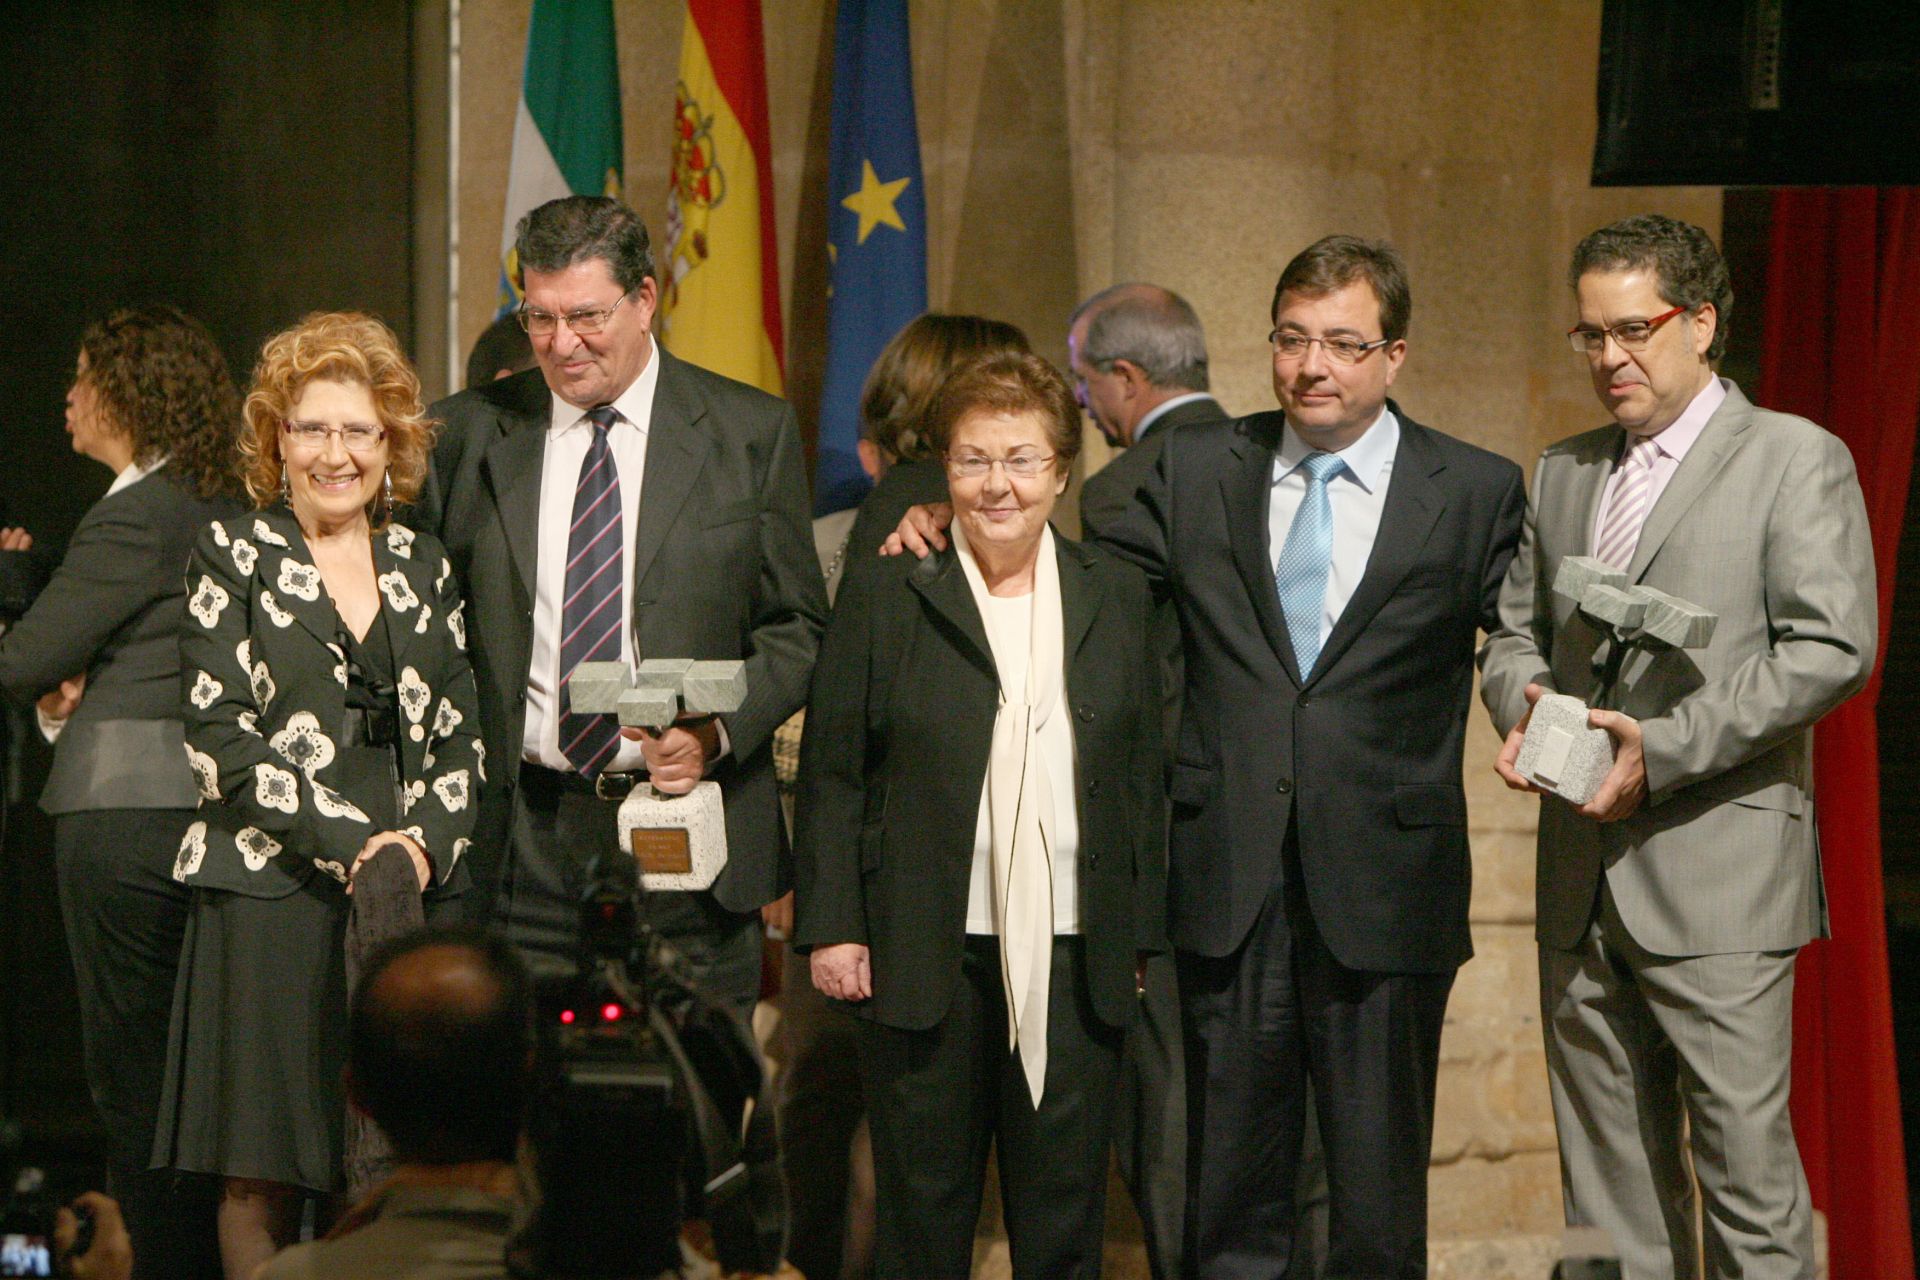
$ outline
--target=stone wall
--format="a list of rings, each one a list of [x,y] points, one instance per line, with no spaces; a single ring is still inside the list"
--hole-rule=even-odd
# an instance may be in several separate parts
[[[1718,189],[1594,190],[1588,186],[1600,6],[1571,0],[1479,0],[1445,5],[1362,0],[1339,6],[1274,4],[1261,0],[914,0],[913,56],[928,203],[931,305],[984,312],[1022,324],[1044,355],[1064,358],[1064,320],[1078,297],[1119,279],[1153,279],[1187,295],[1208,327],[1216,393],[1236,413],[1270,407],[1268,309],[1273,281],[1289,255],[1336,229],[1392,239],[1408,257],[1416,296],[1409,357],[1394,392],[1409,414],[1531,466],[1544,444],[1598,421],[1583,369],[1560,337],[1573,318],[1563,272],[1570,249],[1584,232],[1626,213],[1657,209],[1719,231]],[[1460,973],[1447,1018],[1430,1190],[1436,1276],[1543,1276],[1551,1265],[1560,1212],[1553,1128],[1546,1099],[1531,926],[1534,801],[1505,792],[1488,767],[1497,743],[1476,706],[1466,768],[1477,875],[1472,910],[1477,955]],[[831,32],[824,0],[766,4],[775,185],[790,346],[789,386],[805,417],[822,358],[826,118]],[[476,335],[492,309],[499,221],[528,0],[463,0],[461,332]],[[663,210],[672,86],[684,9],[672,0],[620,0],[629,200],[657,227]]]

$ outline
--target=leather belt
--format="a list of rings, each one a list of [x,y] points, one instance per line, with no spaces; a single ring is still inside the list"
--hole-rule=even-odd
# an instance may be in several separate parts
[[[593,780],[573,771],[559,771],[531,761],[523,761],[520,766],[521,785],[537,795],[556,795],[561,792],[592,795],[601,800],[616,802],[624,799],[649,776],[641,771],[603,773]]]

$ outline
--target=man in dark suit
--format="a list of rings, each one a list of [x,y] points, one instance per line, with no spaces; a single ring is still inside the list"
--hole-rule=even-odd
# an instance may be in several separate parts
[[[471,606],[473,657],[492,772],[475,831],[475,875],[494,922],[516,941],[537,972],[566,971],[573,959],[580,889],[592,860],[619,855],[615,821],[619,801],[644,777],[665,793],[685,792],[705,776],[720,782],[725,800],[729,861],[710,890],[649,894],[645,910],[656,931],[688,958],[708,993],[746,1014],[759,989],[759,911],[790,885],[769,746],[774,728],[802,703],[827,608],[809,534],[806,483],[796,423],[784,401],[677,360],[651,339],[658,293],[644,224],[613,199],[573,196],[532,210],[517,230],[526,324],[539,368],[454,395],[431,411],[444,423],[418,521],[445,541]],[[686,718],[657,737],[625,741],[610,718],[572,715],[566,682],[577,661],[646,658],[745,659],[749,691],[743,707],[723,719]]]
[[[1081,303],[1070,317],[1067,344],[1078,403],[1099,432],[1119,453],[1084,482],[1079,500],[1083,537],[1095,539],[1121,520],[1171,434],[1185,424],[1223,421],[1227,415],[1209,394],[1205,335],[1197,314],[1181,296],[1153,284],[1124,283],[1102,290]],[[1115,1111],[1114,1142],[1119,1168],[1141,1217],[1151,1271],[1156,1280],[1178,1275],[1186,1193],[1186,1089],[1177,985],[1172,954],[1160,953],[1145,961],[1140,1015],[1128,1028],[1121,1097]],[[1170,602],[1158,604],[1151,629],[1163,674],[1165,748],[1170,759],[1178,728],[1182,670],[1179,622]]]
[[[1515,464],[1412,422],[1386,396],[1405,356],[1410,297],[1400,257],[1387,245],[1334,235],[1306,249],[1283,270],[1273,300],[1274,386],[1283,411],[1181,431],[1169,439],[1135,506],[1106,539],[1173,596],[1185,634],[1186,702],[1169,785],[1173,807],[1169,934],[1177,947],[1189,1074],[1188,1264],[1201,1276],[1277,1275],[1293,1253],[1293,1190],[1306,1080],[1310,1077],[1330,1181],[1329,1278],[1425,1275],[1426,1174],[1442,1018],[1456,967],[1471,955],[1467,916],[1470,877],[1461,764],[1476,628],[1492,624],[1497,591],[1517,541],[1525,491]]]
[[[1273,303],[1274,388],[1283,410],[1171,434],[1134,507],[1099,542],[1138,564],[1180,613],[1186,670],[1183,711],[1171,778],[1168,934],[1176,949],[1186,1035],[1189,1123],[1186,1270],[1201,1277],[1278,1276],[1293,1262],[1295,1168],[1309,1076],[1327,1164],[1330,1199],[1328,1278],[1425,1276],[1426,1178],[1442,1018],[1456,968],[1472,954],[1467,915],[1470,875],[1461,762],[1477,628],[1494,626],[1497,593],[1518,539],[1526,495],[1517,465],[1410,421],[1386,395],[1404,359],[1411,302],[1402,260],[1385,244],[1332,235],[1303,250],[1281,273]]]

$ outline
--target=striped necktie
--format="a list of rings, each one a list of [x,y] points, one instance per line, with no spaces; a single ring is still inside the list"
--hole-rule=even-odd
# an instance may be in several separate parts
[[[561,622],[560,669],[563,673],[559,738],[561,752],[584,777],[596,779],[621,742],[617,719],[609,715],[574,714],[570,710],[570,675],[581,662],[618,660],[621,655],[621,628],[624,622],[622,566],[623,554],[622,513],[618,472],[608,439],[609,429],[620,417],[610,406],[598,406],[587,413],[594,435],[580,469],[569,532]]]
[[[1275,570],[1277,589],[1302,680],[1309,678],[1323,644],[1320,632],[1332,551],[1332,519],[1327,484],[1346,467],[1344,460],[1334,453],[1312,452],[1298,466],[1306,481],[1306,492],[1292,522]]]
[[[1621,462],[1621,473],[1595,544],[1594,556],[1624,572],[1629,566],[1653,498],[1653,467],[1658,448],[1652,436],[1635,440]]]

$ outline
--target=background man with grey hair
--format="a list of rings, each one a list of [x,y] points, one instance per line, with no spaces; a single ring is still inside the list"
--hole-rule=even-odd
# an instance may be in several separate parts
[[[1551,445],[1538,463],[1521,544],[1499,598],[1499,623],[1482,649],[1483,699],[1506,740],[1495,767],[1512,789],[1535,790],[1515,767],[1532,705],[1546,691],[1588,697],[1609,642],[1598,628],[1550,590],[1565,558],[1588,555],[1718,616],[1710,644],[1691,650],[1660,646],[1628,656],[1610,703],[1588,720],[1614,737],[1617,757],[1596,795],[1579,808],[1551,795],[1540,802],[1536,914],[1546,1049],[1569,1223],[1609,1231],[1631,1280],[1695,1275],[1694,1184],[1704,1200],[1705,1275],[1759,1280],[1814,1276],[1811,1204],[1788,1113],[1794,959],[1800,945],[1828,932],[1811,793],[1811,726],[1868,680],[1877,640],[1873,560],[1863,498],[1846,445],[1808,421],[1756,408],[1712,367],[1724,349],[1732,292],[1723,257],[1700,227],[1646,214],[1597,230],[1576,247],[1570,274],[1579,316],[1569,337],[1613,423]]]
[[[1169,432],[1185,423],[1223,420],[1228,415],[1209,394],[1208,361],[1203,328],[1191,305],[1172,291],[1147,283],[1123,283],[1107,288],[1083,301],[1069,319],[1068,350],[1078,401],[1111,447],[1125,450],[1085,482],[1080,502],[1083,535],[1090,540],[1114,523],[1132,503],[1139,486],[1150,473]],[[1168,686],[1170,695],[1177,694],[1177,681]]]
[[[676,359],[651,338],[658,294],[646,229],[634,211],[610,198],[574,196],[540,205],[521,221],[516,244],[536,369],[470,389],[432,407],[443,425],[416,523],[443,539],[465,595],[489,769],[473,839],[472,865],[481,901],[541,976],[572,969],[582,886],[592,859],[619,856],[617,806],[640,778],[678,794],[709,775],[723,787],[729,860],[710,890],[648,893],[644,905],[653,928],[687,958],[707,995],[748,1016],[759,992],[760,910],[790,887],[770,749],[773,730],[803,703],[827,607],[809,528],[807,485],[795,417],[782,400]],[[566,684],[578,661],[646,658],[745,659],[747,701],[723,720],[695,716],[643,741],[626,741],[613,717],[572,714]]]
[[[1228,416],[1209,394],[1205,333],[1193,308],[1177,294],[1153,284],[1123,282],[1082,301],[1070,318],[1068,349],[1078,402],[1108,443],[1123,451],[1083,483],[1080,503],[1083,536],[1091,540],[1125,514],[1168,437],[1184,424],[1222,421]],[[1142,1220],[1149,1262],[1155,1280],[1178,1275],[1186,1193],[1185,1079],[1177,983],[1172,955],[1155,955],[1146,962],[1141,1015],[1127,1031],[1122,1097],[1115,1108],[1114,1143],[1120,1169]],[[1153,633],[1162,664],[1168,758],[1176,746],[1183,672],[1178,617],[1169,601],[1157,606]]]

